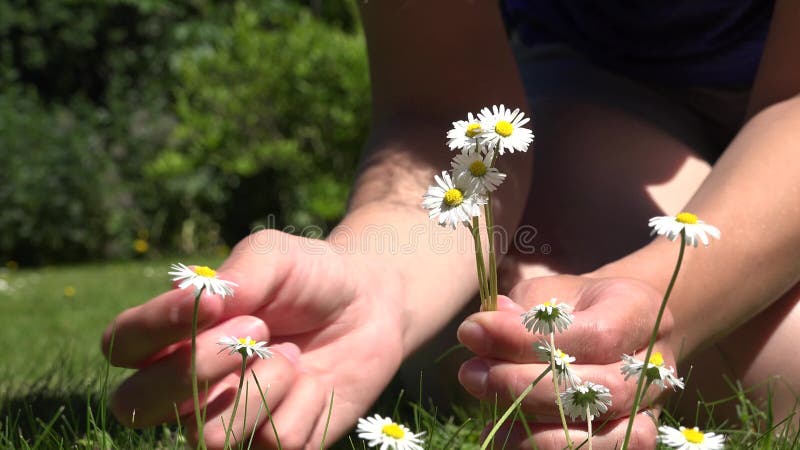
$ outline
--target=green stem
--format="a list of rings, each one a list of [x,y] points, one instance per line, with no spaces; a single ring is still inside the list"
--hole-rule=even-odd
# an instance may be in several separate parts
[[[206,449],[203,428],[203,420],[201,413],[199,398],[198,383],[196,365],[196,345],[198,322],[199,309],[200,299],[205,286],[202,286],[198,291],[195,297],[192,321],[191,346],[191,372],[194,409],[198,433],[198,448],[202,450]]]
[[[488,310],[493,311],[497,309],[497,297],[498,293],[497,280],[497,269],[493,230],[494,226],[492,210],[492,198],[491,193],[487,193],[487,203],[484,208],[486,216],[487,230],[489,249],[489,287],[490,289],[488,302],[489,306]]]
[[[679,253],[676,265],[671,279],[669,283],[659,309],[646,353],[644,359],[644,365],[639,377],[633,403],[630,414],[623,444],[621,449],[626,450],[628,447],[632,430],[633,422],[643,395],[644,380],[647,378],[647,370],[654,345],[657,338],[661,320],[666,307],[667,302],[675,283],[681,266],[684,254],[686,241],[685,229],[682,229],[680,234],[681,240]]]
[[[554,332],[550,332],[550,363],[553,374],[553,382],[556,398],[556,402],[558,407],[560,420],[564,431],[568,448],[571,449],[574,447],[570,437],[563,408],[563,404],[561,399],[559,385],[559,375],[556,369],[555,362],[555,357],[556,349],[554,341]]]
[[[486,283],[486,270],[483,256],[482,245],[479,230],[479,218],[474,216],[472,228],[470,228],[473,236],[476,260],[477,271],[481,301],[481,305],[485,311],[487,307],[488,290]]]
[[[519,405],[535,386],[552,368],[548,367],[519,395],[509,407],[495,424],[488,434],[481,446],[479,450],[485,450],[492,441],[495,435],[499,430],[499,429],[511,414]]]
[[[246,360],[247,358],[245,354],[242,354],[241,376],[239,382],[231,415],[228,424],[226,431],[225,443],[224,444],[223,449],[228,449],[230,434],[233,428],[234,419],[236,414],[245,376],[246,366]]]

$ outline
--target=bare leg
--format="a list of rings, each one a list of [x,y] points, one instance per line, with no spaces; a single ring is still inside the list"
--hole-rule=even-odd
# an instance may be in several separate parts
[[[536,162],[531,199],[524,223],[536,226],[538,243],[550,245],[550,253],[513,254],[504,261],[506,292],[517,280],[556,273],[583,273],[625,255],[648,242],[647,219],[655,215],[678,212],[711,169],[709,164],[699,158],[694,148],[650,122],[619,109],[593,103],[545,99],[534,103],[537,119]],[[746,388],[753,388],[751,398],[763,402],[767,393],[766,382],[772,377],[779,376],[771,385],[775,418],[785,417],[796,409],[795,399],[800,390],[800,364],[792,352],[800,341],[800,285],[796,287],[745,325],[686,363],[695,367],[679,412],[691,423],[695,416],[695,392],[699,391],[706,401],[732,396],[722,376],[741,381]],[[717,408],[716,418],[733,412],[733,403]]]

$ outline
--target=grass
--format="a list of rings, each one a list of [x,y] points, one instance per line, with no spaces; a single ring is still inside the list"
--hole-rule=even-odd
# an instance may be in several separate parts
[[[130,430],[123,427],[107,414],[105,388],[114,385],[128,374],[127,370],[112,368],[108,371],[99,349],[99,338],[106,324],[123,309],[138,304],[170,287],[166,274],[169,264],[179,259],[160,259],[46,268],[31,270],[0,270],[0,343],[0,362],[0,449],[29,449],[184,448],[184,442],[179,429],[173,425],[140,430]],[[484,423],[503,414],[503,410],[490,407],[477,408],[466,405],[447,405],[446,413],[440,413],[438,406],[421,397],[408,400],[396,386],[387,390],[371,411],[402,420],[414,430],[425,431],[429,449],[476,450],[480,448],[479,436]],[[753,404],[745,397],[741,388],[733,384],[729,401],[737,406],[740,423],[707,423],[705,428],[729,435],[729,448],[776,450],[800,448],[800,438],[797,431],[773,422],[768,408]],[[367,448],[353,433],[336,444],[334,448],[339,450]],[[216,266],[223,257],[207,255],[190,259]],[[699,404],[700,409],[713,410],[715,403]],[[662,421],[677,425],[667,413]],[[511,414],[510,420],[517,420],[517,414]]]

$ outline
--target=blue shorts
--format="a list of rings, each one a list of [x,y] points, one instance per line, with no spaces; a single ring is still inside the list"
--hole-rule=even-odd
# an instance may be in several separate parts
[[[594,64],[565,44],[546,44],[530,47],[512,38],[512,46],[531,107],[534,121],[536,117],[536,103],[543,100],[574,101],[598,104],[623,111],[646,121],[672,135],[692,148],[703,158],[713,163],[719,156],[743,124],[750,89],[741,89],[695,86],[689,87],[674,87],[636,80],[611,72]]]

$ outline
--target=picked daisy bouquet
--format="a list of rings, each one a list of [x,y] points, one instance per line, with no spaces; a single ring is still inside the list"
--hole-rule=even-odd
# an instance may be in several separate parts
[[[469,112],[466,119],[453,122],[453,128],[447,132],[448,148],[461,151],[451,160],[451,169],[435,175],[435,185],[430,186],[423,196],[422,206],[429,211],[429,217],[442,226],[455,228],[461,224],[470,230],[474,241],[477,274],[482,309],[486,311],[497,310],[497,260],[493,229],[492,194],[506,180],[506,174],[502,173],[495,167],[497,160],[507,152],[526,151],[533,140],[533,132],[523,126],[531,120],[518,109],[511,110],[502,105],[485,107],[476,116]],[[484,255],[480,224],[481,210],[483,212],[488,245],[488,258]]]

